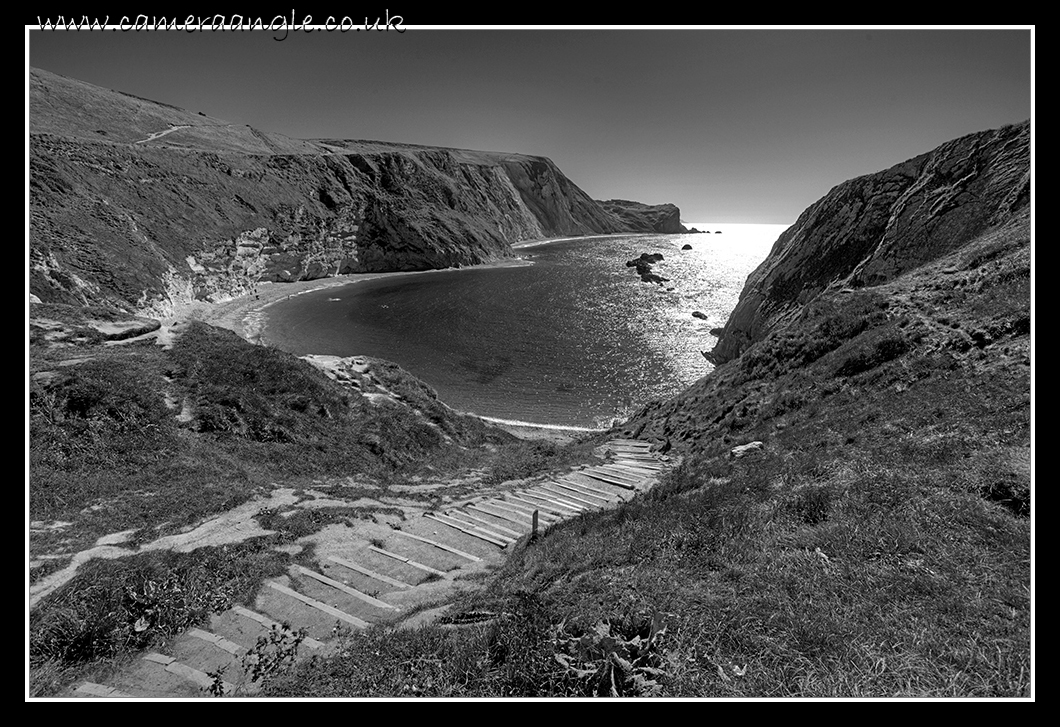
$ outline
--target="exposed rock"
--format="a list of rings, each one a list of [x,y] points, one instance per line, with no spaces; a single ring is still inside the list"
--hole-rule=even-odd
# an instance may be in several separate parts
[[[760,441],[755,441],[732,448],[729,455],[730,459],[740,459],[752,455],[759,454],[764,451],[764,444]]]
[[[633,231],[648,233],[652,232],[668,234],[688,233],[688,230],[680,223],[680,209],[673,204],[649,205],[631,201],[614,199],[600,202],[601,207],[614,215]]]
[[[684,250],[691,250],[693,249],[691,245],[689,244],[684,244],[681,249]]]
[[[884,171],[860,177],[838,185],[801,215],[797,222],[780,235],[766,260],[751,274],[711,359],[718,364],[735,358],[752,343],[762,338],[772,325],[833,284],[854,287],[877,285],[947,254],[990,227],[1000,224],[1030,203],[1030,123],[1024,123],[962,137]]]
[[[366,141],[290,139],[33,69],[30,75],[30,288],[44,303],[111,303],[126,309],[147,310],[153,302],[230,297],[251,291],[256,282],[304,280],[355,272],[436,269],[469,265],[511,256],[511,243],[554,236],[645,231],[645,226],[666,228],[671,206],[637,206],[636,213],[620,217],[587,196],[544,157]]]
[[[138,318],[128,320],[114,321],[86,320],[86,325],[100,333],[107,340],[115,341],[128,339],[158,330],[161,326],[161,321],[154,319]]]
[[[669,282],[669,279],[653,273],[652,264],[664,260],[662,253],[642,253],[640,257],[625,262],[627,267],[635,267],[638,274],[643,282],[662,284],[664,282]]]
[[[691,315],[696,318],[704,320],[708,318],[706,314],[702,312],[697,310],[698,311],[693,311]]]

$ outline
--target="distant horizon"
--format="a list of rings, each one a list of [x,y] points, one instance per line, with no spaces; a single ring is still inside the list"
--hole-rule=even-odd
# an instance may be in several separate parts
[[[629,199],[648,204],[675,203],[685,219],[730,219],[732,224],[788,224],[838,183],[890,167],[963,135],[1033,119],[1033,28],[967,29],[588,29],[408,29],[400,34],[295,33],[279,44],[267,33],[47,31],[26,28],[27,72],[30,66],[262,130],[301,139],[357,139],[545,156],[594,200]]]

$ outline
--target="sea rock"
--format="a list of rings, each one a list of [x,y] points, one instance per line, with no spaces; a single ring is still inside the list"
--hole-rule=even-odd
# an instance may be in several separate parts
[[[689,244],[684,244],[681,249],[684,250],[691,250],[693,249],[691,245]]]
[[[1030,193],[1030,121],[965,136],[883,171],[843,182],[806,210],[777,240],[767,258],[750,276],[722,336],[711,355],[718,365],[739,356],[748,346],[764,337],[776,321],[791,314],[831,284],[854,288],[876,285],[948,254],[987,229],[1000,224],[1029,207]]]
[[[698,311],[693,311],[691,315],[696,318],[704,320],[708,318],[706,314],[702,312],[697,310]]]
[[[640,257],[625,262],[627,267],[634,267],[643,282],[662,284],[664,282],[669,282],[669,279],[653,273],[652,263],[662,261],[664,258],[661,253],[642,253]]]

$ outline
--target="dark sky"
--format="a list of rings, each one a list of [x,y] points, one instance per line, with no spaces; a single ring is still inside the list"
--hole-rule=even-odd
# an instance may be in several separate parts
[[[591,197],[676,203],[688,221],[788,223],[837,183],[891,166],[958,136],[1031,118],[1032,97],[1031,29],[665,30],[429,30],[411,26],[403,33],[291,32],[280,42],[269,32],[28,31],[28,65],[292,137],[375,139],[548,156]]]

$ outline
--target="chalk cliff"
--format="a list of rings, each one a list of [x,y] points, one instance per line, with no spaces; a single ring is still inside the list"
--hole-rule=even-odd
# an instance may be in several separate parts
[[[777,322],[798,311],[801,305],[831,285],[861,287],[877,285],[951,252],[989,228],[1005,222],[1029,204],[1031,190],[1030,167],[1030,123],[1025,123],[964,136],[889,169],[843,182],[810,207],[779,237],[765,261],[750,275],[724,331],[708,358],[719,365],[736,357],[751,344],[762,339]]]
[[[485,262],[511,255],[511,243],[554,236],[650,231],[660,213],[650,206],[619,216],[593,201],[545,157],[366,141],[293,139],[33,69],[30,78],[30,291],[44,302],[86,303],[105,302],[128,308],[142,307],[159,298],[224,297],[248,291],[259,281],[304,280],[351,272],[436,269]],[[680,215],[671,204],[661,216]]]
[[[650,233],[676,234],[690,232],[680,223],[680,211],[678,207],[672,204],[651,205],[625,200],[607,200],[599,203],[603,208],[625,222],[630,228],[641,232]]]

